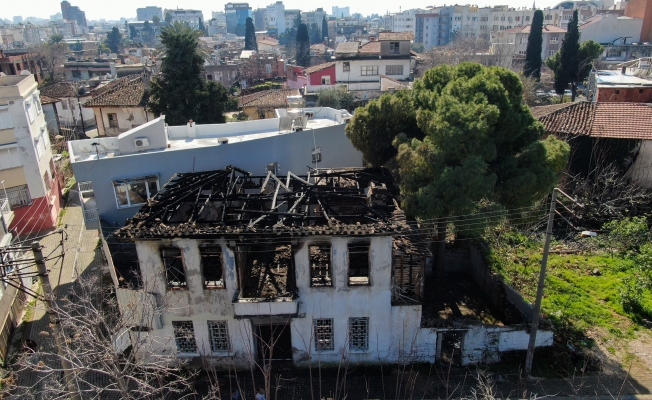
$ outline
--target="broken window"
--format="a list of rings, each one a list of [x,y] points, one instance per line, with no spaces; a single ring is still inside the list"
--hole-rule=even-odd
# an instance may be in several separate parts
[[[400,44],[400,42],[390,42],[390,54],[399,54]]]
[[[357,242],[355,243],[349,243],[348,247],[349,259],[348,282],[349,286],[362,285],[369,285],[369,242]]]
[[[244,246],[238,247],[237,253],[239,274],[241,280],[242,298],[261,298],[272,299],[282,297],[292,297],[297,289],[294,280],[293,252],[290,245],[273,245]]]
[[[319,351],[322,350],[334,350],[333,333],[333,319],[314,319],[315,339],[315,350]]]
[[[230,343],[228,329],[228,325],[226,321],[208,321],[208,327],[210,336],[210,340],[211,348],[212,352],[224,352],[230,350]]]
[[[223,270],[221,248],[219,245],[205,245],[200,247],[201,267],[205,289],[219,289],[224,288]]]
[[[198,353],[194,331],[193,321],[172,321],[172,325],[174,330],[175,341],[177,346],[178,353]]]
[[[165,269],[168,289],[187,289],[187,285],[181,252],[181,250],[177,248],[166,248],[161,250],[161,254]]]
[[[311,286],[315,287],[326,286],[332,286],[331,255],[331,244],[318,244],[309,246],[310,262]]]
[[[124,208],[138,205],[146,203],[149,198],[151,198],[157,194],[159,189],[158,176],[154,175],[150,176],[127,179],[114,180],[113,182],[115,195],[118,208]]]
[[[349,318],[349,349],[352,351],[364,351],[368,350],[368,317],[361,317],[359,318]]]

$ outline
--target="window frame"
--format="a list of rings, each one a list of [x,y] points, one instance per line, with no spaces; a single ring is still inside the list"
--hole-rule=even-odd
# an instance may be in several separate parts
[[[404,66],[402,64],[398,64],[396,65],[386,65],[385,70],[385,75],[391,76],[389,75],[396,76],[403,75]],[[397,71],[392,70],[395,69],[400,69],[400,73]]]
[[[14,126],[9,109],[0,109],[0,114],[3,118],[0,118],[0,130],[10,129],[14,128]],[[9,125],[4,125],[6,123]]]
[[[113,189],[117,208],[120,209],[135,207],[146,204],[148,200],[155,196],[160,190],[159,180],[158,175],[149,175],[140,177],[112,180]],[[130,194],[129,193],[129,185],[137,182],[145,182],[146,195],[147,197],[144,202],[138,203],[132,203]],[[127,204],[120,204],[119,197],[116,188],[119,187],[124,187],[125,197]],[[150,187],[149,183],[155,180],[156,184],[156,192],[152,195],[150,192]]]
[[[345,61],[344,63],[343,61],[343,71],[346,72],[350,71],[350,63],[349,61]]]
[[[311,243],[308,247],[308,251],[310,274],[310,287],[334,287],[332,264],[332,244],[328,243]],[[328,247],[328,257],[327,266],[324,267],[320,265],[313,265],[313,260],[311,251],[313,247],[319,247],[323,255],[324,248]],[[316,274],[316,272],[321,272],[326,271],[326,277],[320,274]],[[323,284],[316,284],[316,281],[323,281]]]
[[[331,351],[335,350],[334,341],[334,318],[313,318],[314,342],[314,347],[315,351],[320,352],[327,351]]]
[[[177,354],[198,354],[198,350],[193,320],[187,321],[172,321],[175,342],[177,349]],[[180,344],[180,340],[184,340],[188,341],[188,344]],[[189,345],[193,345],[194,344],[193,348],[190,349]],[[190,338],[190,332],[193,335]],[[193,351],[184,351],[186,350],[195,350]],[[188,349],[183,347],[188,346]]]
[[[30,124],[34,123],[36,117],[34,108],[30,101],[25,101],[25,110],[28,117],[28,119],[30,122]]]
[[[200,264],[203,287],[206,290],[218,290],[225,289],[224,272],[224,268],[222,254],[222,250],[221,245],[217,244],[210,243],[206,243],[199,246]],[[208,258],[208,254],[213,254],[213,256],[219,260],[218,264],[220,272],[220,280],[210,280],[206,278],[205,272],[206,268],[205,261],[205,257]],[[207,253],[202,251],[204,249],[219,249],[218,252]],[[218,282],[213,284],[209,284],[208,282]]]
[[[369,241],[355,241],[347,243],[347,255],[348,259],[347,272],[347,286],[371,286],[370,272],[371,268],[370,255],[371,246]],[[352,255],[351,247],[366,247],[367,258],[366,267],[367,272],[366,277],[367,278],[366,282],[358,283],[352,282],[351,278],[360,277],[364,277],[363,275],[357,274],[352,276],[351,273],[352,269],[351,264],[351,253]],[[363,268],[357,267],[354,269],[359,270]]]
[[[369,317],[349,317],[348,322],[348,333],[349,351],[354,352],[369,352]],[[362,339],[365,342],[361,345],[355,343],[358,338]],[[364,333],[357,332],[353,332],[355,328],[355,330],[364,329]],[[359,337],[363,335],[363,337]]]
[[[226,353],[230,352],[232,347],[230,337],[228,326],[228,321],[224,320],[207,320],[207,325],[209,333],[209,339],[211,351],[213,353]],[[216,333],[223,335],[223,337],[216,338],[214,335]],[[221,342],[220,346],[215,346],[219,340]],[[218,331],[222,331],[221,333]]]
[[[109,124],[109,128],[119,128],[119,124],[117,116],[117,113],[107,113],[107,119]]]
[[[41,103],[40,103],[38,94],[33,94],[33,101],[36,106],[36,111],[37,115],[40,115],[42,112],[42,108]]]
[[[363,65],[365,66],[361,66],[361,76],[375,76],[379,75],[378,72],[378,65]],[[368,73],[370,69],[371,73]]]
[[[188,290],[187,273],[185,268],[185,264],[183,256],[183,252],[180,248],[173,246],[164,246],[159,249],[159,253],[163,266],[165,277],[166,286],[167,290]],[[166,260],[171,258],[178,258],[180,265],[180,269],[175,265],[176,261],[170,265]],[[174,253],[178,253],[178,256],[172,254],[168,255],[164,254],[167,252]],[[172,275],[173,278],[178,278],[182,275],[182,279],[170,279]],[[174,268],[179,274],[171,270]],[[175,284],[176,280],[180,283]]]
[[[321,85],[331,85],[331,77],[327,75],[328,76],[322,76],[321,79]]]

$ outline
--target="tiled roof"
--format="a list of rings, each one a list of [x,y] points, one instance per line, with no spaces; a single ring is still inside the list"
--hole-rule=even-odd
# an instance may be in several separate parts
[[[57,99],[66,98],[72,98],[77,96],[77,91],[73,83],[69,82],[60,82],[41,88],[40,90],[41,94],[51,98]]]
[[[310,46],[310,50],[316,53],[322,54],[332,50],[332,49],[321,43],[317,43]]]
[[[51,104],[52,104],[56,103],[60,101],[59,99],[54,99],[49,97],[42,94],[40,94],[40,100],[42,105]]]
[[[145,90],[142,80],[139,74],[130,75],[132,79],[126,79],[114,84],[109,88],[104,90],[98,95],[85,103],[84,107],[105,107],[109,106],[122,107],[134,107],[143,106],[147,103],[148,95]]]
[[[111,80],[105,84],[99,86],[91,91],[91,96],[96,97],[118,86],[122,85],[126,82],[130,81],[140,76],[139,74],[131,74],[120,78]]]
[[[268,45],[273,46],[279,45],[279,41],[273,38],[269,37],[260,37],[258,38],[257,39],[257,43],[260,44],[264,44]]]
[[[652,140],[652,131],[650,127],[652,123],[652,104],[638,103],[602,103],[579,102],[552,112],[539,117],[539,121],[543,123],[548,133],[559,135],[585,135],[593,137]]]
[[[561,109],[574,105],[576,103],[559,103],[561,104],[556,104],[544,106],[531,107],[530,109],[533,116],[538,119],[544,116],[552,113]]]
[[[241,96],[239,100],[239,107],[285,107],[287,104],[287,97],[300,95],[299,89],[278,89],[276,90],[267,90],[248,95]]]
[[[378,40],[382,41],[393,40],[411,40],[415,37],[414,36],[412,32],[382,32],[378,34]]]
[[[372,41],[367,43],[360,47],[359,51],[360,53],[369,54],[380,54],[380,49],[381,45],[379,41]]]
[[[335,62],[326,62],[328,63],[323,63],[318,65],[312,66],[304,70],[305,74],[309,74],[324,70],[325,69],[329,68],[335,65]]]
[[[360,42],[342,42],[338,44],[336,48],[335,53],[348,54],[357,54]]]
[[[385,79],[404,86],[406,87],[409,87],[409,83],[407,82],[401,81],[391,77],[382,74],[380,75],[381,79]]]

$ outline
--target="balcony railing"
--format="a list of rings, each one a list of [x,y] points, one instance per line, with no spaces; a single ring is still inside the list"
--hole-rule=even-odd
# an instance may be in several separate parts
[[[94,221],[99,219],[99,212],[97,208],[92,209],[84,210],[84,220],[87,221]]]
[[[9,201],[7,199],[3,198],[1,199],[0,200],[0,211],[7,227],[9,227],[14,218],[14,214],[10,207]]]

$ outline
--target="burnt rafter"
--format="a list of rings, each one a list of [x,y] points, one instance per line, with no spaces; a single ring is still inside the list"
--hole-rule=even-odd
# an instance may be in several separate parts
[[[380,235],[397,234],[412,231],[398,205],[398,189],[387,169],[378,168],[317,169],[302,177],[290,172],[284,178],[271,172],[264,176],[254,176],[250,173],[234,167],[228,167],[223,170],[176,174],[164,186],[161,191],[115,234],[122,239],[139,239],[173,237],[217,237],[233,235],[253,234],[257,237],[265,236],[340,235]]]

